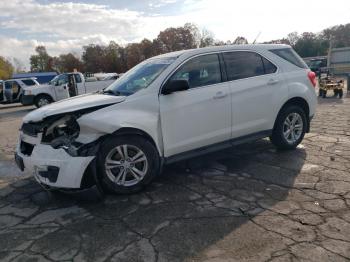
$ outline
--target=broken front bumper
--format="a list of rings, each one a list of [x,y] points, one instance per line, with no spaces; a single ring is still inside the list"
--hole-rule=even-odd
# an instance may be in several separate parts
[[[55,149],[49,145],[41,144],[41,137],[39,133],[37,137],[27,135],[21,132],[18,144],[17,146],[15,159],[18,166],[33,173],[36,180],[40,183],[51,187],[73,189],[77,189],[81,187],[81,184],[84,173],[88,166],[95,157],[93,156],[79,157],[81,156],[74,157],[68,154],[63,148]]]

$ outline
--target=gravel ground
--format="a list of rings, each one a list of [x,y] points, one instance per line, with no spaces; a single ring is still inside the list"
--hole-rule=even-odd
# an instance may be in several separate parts
[[[158,179],[143,192],[129,196],[107,196],[100,202],[93,191],[68,194],[46,192],[34,182],[30,174],[22,174],[14,167],[13,153],[21,120],[24,114],[30,111],[31,107],[0,107],[0,261],[56,261],[60,260],[79,261],[276,261],[350,261],[350,98],[338,99],[329,98],[319,101],[317,115],[312,123],[311,131],[296,151],[278,152],[266,139],[169,166]]]

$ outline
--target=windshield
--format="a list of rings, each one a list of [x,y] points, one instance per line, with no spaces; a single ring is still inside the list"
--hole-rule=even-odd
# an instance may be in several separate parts
[[[147,60],[139,64],[130,70],[112,84],[106,88],[103,92],[117,95],[121,95],[126,96],[131,95],[142,89],[147,88],[168,66],[177,58],[172,57],[170,58],[163,58]]]
[[[57,83],[57,78],[58,80],[59,75],[56,76],[51,80],[49,82],[50,85],[53,85],[56,81]]]

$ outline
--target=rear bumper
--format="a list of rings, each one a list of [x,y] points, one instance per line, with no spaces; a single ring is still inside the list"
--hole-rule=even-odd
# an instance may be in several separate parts
[[[40,138],[37,138],[26,135],[21,132],[19,142],[17,146],[15,158],[16,162],[20,169],[27,170],[32,173],[37,181],[38,182],[45,185],[56,188],[79,189],[85,172],[90,163],[96,156],[78,157],[74,157],[70,155],[62,148],[56,149],[53,148],[49,145],[40,144]],[[32,150],[27,150],[23,148],[23,141],[28,147],[28,144],[33,146]]]
[[[21,103],[24,105],[32,105],[34,104],[34,100],[35,96],[33,95],[22,95]]]

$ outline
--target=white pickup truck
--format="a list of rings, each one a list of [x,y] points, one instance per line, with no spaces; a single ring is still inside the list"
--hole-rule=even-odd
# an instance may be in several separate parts
[[[18,79],[11,79],[4,81],[0,80],[0,104],[6,104],[22,102],[23,95],[26,89],[27,90],[34,90],[40,86],[40,84],[34,79],[36,78],[20,78]]]
[[[22,103],[26,105],[34,105],[39,108],[50,103],[54,102],[71,97],[101,90],[106,87],[113,83],[116,80],[111,80],[90,82],[86,82],[84,77],[82,73],[76,72],[71,73],[66,73],[58,75],[54,78],[47,84],[41,85],[35,88],[27,88],[24,92],[22,99]]]

